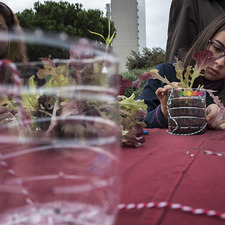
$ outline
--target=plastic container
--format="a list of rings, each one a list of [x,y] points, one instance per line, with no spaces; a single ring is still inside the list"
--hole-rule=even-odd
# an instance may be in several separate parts
[[[0,224],[27,225],[44,224],[65,225],[80,224],[113,225],[119,201],[120,130],[119,123],[119,110],[116,98],[118,93],[118,83],[116,74],[118,73],[118,59],[111,51],[105,52],[105,47],[84,39],[71,39],[64,35],[48,36],[39,31],[32,34],[26,33],[23,39],[26,45],[30,46],[30,57],[35,57],[33,49],[39,49],[42,59],[24,64],[18,63],[14,64],[5,60],[1,61],[2,77],[7,75],[3,71],[8,71],[10,78],[8,83],[3,80],[0,89],[0,105],[7,108],[12,116],[1,121],[0,128]],[[60,58],[50,58],[48,53],[57,51]],[[11,34],[12,41],[17,41],[18,36]]]
[[[201,89],[197,89],[179,88],[177,89],[171,89],[168,93],[169,96],[167,104],[168,113],[169,117],[168,122],[168,133],[172,134],[189,135],[198,134],[204,132],[206,127],[205,116],[206,96],[206,92]]]

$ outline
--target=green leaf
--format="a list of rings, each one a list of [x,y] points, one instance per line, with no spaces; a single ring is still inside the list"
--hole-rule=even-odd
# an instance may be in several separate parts
[[[131,111],[131,113],[136,111],[141,108],[143,110],[147,110],[147,106],[144,102],[144,100],[136,100],[134,99],[135,95],[133,93],[130,97],[120,96],[118,96],[122,98],[122,101],[119,102],[120,108],[125,109],[127,109],[130,113]]]
[[[176,88],[176,86],[171,83],[165,76],[165,78],[163,77],[159,74],[157,69],[153,69],[148,73],[146,73],[146,76],[150,77],[148,76],[151,75],[152,79],[157,79],[161,81],[166,84],[170,85],[171,87]]]
[[[106,40],[103,35],[99,34],[99,33],[88,30],[90,33],[97,35],[104,39],[106,42]]]
[[[37,87],[37,85],[34,79],[35,77],[34,75],[29,78],[29,84],[28,88],[29,87],[27,91],[27,94],[24,94],[20,97],[22,98],[23,106],[28,112],[36,112],[38,109],[38,100],[39,96],[35,94],[35,91]]]

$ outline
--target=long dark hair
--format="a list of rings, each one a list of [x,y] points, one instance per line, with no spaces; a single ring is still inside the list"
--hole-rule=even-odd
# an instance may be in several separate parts
[[[212,40],[215,35],[220,32],[225,30],[225,13],[223,13],[215,19],[201,32],[199,36],[190,49],[187,53],[184,59],[184,67],[186,67],[189,65],[194,66],[195,62],[192,57],[193,53],[197,51],[204,51],[208,48],[209,42],[209,40]],[[221,91],[219,93],[219,97],[223,104],[225,105],[225,77],[222,82],[223,82],[223,87]],[[201,77],[198,79],[196,79],[195,86],[198,86],[198,84],[202,84],[202,79]]]
[[[192,55],[197,51],[204,51],[207,49],[209,42],[209,40],[212,40],[215,35],[220,32],[224,30],[225,30],[225,13],[223,13],[214,20],[201,32],[199,36],[190,49],[187,53],[184,60],[184,66],[187,67],[188,65],[192,65],[193,66],[195,62],[192,58]]]
[[[1,2],[0,3],[0,13],[4,19],[8,29],[9,35],[9,43],[4,55],[4,57],[14,62],[23,62],[23,63],[27,62],[26,49],[25,45],[23,41],[23,33],[18,20],[16,16],[13,12],[5,3]],[[10,34],[11,32],[19,36],[18,40],[14,41],[11,41],[10,38]]]

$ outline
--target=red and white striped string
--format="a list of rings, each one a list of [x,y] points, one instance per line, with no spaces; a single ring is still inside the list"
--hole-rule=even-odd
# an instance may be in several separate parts
[[[147,208],[147,209],[152,208],[169,208],[173,210],[180,210],[184,212],[188,212],[193,214],[195,215],[199,215],[212,216],[217,217],[224,220],[225,218],[225,213],[214,211],[216,210],[210,210],[199,208],[194,208],[190,206],[186,206],[178,203],[160,202],[149,202],[147,203],[142,203],[136,204],[132,203],[128,204],[122,203],[118,205],[118,209],[121,210],[139,210]]]
[[[16,65],[10,61],[6,59],[2,59],[4,60],[0,60],[0,68],[3,67],[9,67],[12,71],[12,76],[14,83],[15,87],[13,91],[7,88],[7,85],[6,87],[2,86],[0,88],[0,94],[4,94],[10,96],[15,99],[19,107],[20,112],[19,113],[20,118],[19,119],[19,123],[24,127],[28,127],[30,123],[29,117],[23,107],[22,101],[19,96],[21,85],[21,81]]]

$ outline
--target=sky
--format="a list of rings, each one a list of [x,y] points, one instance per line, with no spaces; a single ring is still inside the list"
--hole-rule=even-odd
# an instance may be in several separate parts
[[[145,0],[146,12],[146,42],[147,48],[159,47],[165,50],[166,46],[167,34],[168,22],[170,5],[172,0]],[[83,5],[83,9],[87,10],[90,9],[99,9],[105,13],[105,7],[107,3],[110,3],[110,0],[64,0],[73,4],[77,3],[81,3]],[[6,0],[2,2],[7,4],[14,12],[21,12],[25,9],[33,9],[34,2],[35,4],[38,0],[18,0],[20,1],[12,0]],[[39,0],[39,3],[43,3],[47,0]],[[56,2],[60,2],[60,0],[56,0]]]

